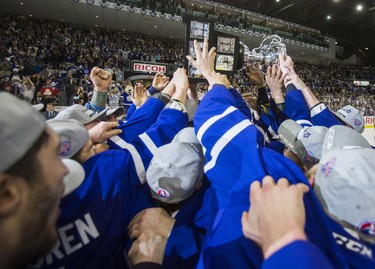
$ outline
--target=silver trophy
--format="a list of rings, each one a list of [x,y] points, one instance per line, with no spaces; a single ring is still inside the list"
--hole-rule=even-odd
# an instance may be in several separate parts
[[[249,47],[242,42],[240,42],[244,49],[244,63],[245,67],[240,70],[245,69],[248,64],[253,65],[255,64],[260,65],[267,66],[278,63],[279,55],[286,55],[287,53],[286,47],[281,38],[277,35],[273,35],[264,39],[258,48],[251,49],[250,51]]]

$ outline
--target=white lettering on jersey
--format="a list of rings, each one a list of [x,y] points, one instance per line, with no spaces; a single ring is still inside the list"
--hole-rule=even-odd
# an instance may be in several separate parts
[[[338,245],[344,245],[348,250],[359,253],[360,254],[369,257],[370,259],[374,259],[373,258],[372,250],[368,248],[364,245],[357,242],[341,235],[337,234],[333,232],[333,235]]]
[[[88,244],[94,239],[98,238],[100,235],[94,223],[90,214],[86,213],[82,219],[77,219],[72,223],[70,223],[58,229],[59,239],[52,250],[44,257],[38,260],[36,263],[28,265],[27,268],[42,268],[44,264],[47,265],[51,265],[56,260],[60,260],[75,252],[83,247]],[[77,234],[80,236],[75,236]]]

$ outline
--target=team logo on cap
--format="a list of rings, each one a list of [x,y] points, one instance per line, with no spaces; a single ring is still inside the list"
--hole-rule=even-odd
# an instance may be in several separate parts
[[[87,109],[83,109],[82,112],[91,117],[92,116],[96,113],[95,112],[91,110]]]
[[[334,158],[330,160],[322,166],[322,172],[325,177],[326,177],[330,176],[334,169],[336,162],[336,157],[334,157]]]
[[[309,138],[311,135],[311,133],[309,132],[305,132],[303,136],[305,138]]]
[[[360,126],[362,123],[360,120],[356,119],[354,119],[354,122],[355,126]]]
[[[70,151],[71,145],[70,141],[63,141],[62,140],[61,145],[59,153],[60,156],[65,156],[69,155]]]
[[[351,113],[351,109],[347,109],[346,111],[347,113]]]
[[[357,227],[362,233],[369,235],[375,235],[375,221],[373,220],[367,220],[358,224]]]
[[[158,187],[155,191],[158,196],[162,198],[168,198],[170,195],[168,191],[162,188]]]

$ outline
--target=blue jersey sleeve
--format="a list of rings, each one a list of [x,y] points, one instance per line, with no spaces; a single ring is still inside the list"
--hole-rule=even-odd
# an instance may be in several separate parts
[[[155,87],[151,86],[148,88],[148,92],[151,96],[156,93],[159,92]]]
[[[307,241],[294,241],[276,252],[272,255],[266,260],[264,262],[261,269],[282,269],[286,268],[291,269],[297,269],[301,268],[306,269],[317,269],[315,268],[324,269],[334,269],[325,256],[318,248],[311,243]]]
[[[288,93],[285,98],[285,112],[289,118],[297,122],[298,123],[302,126],[312,126],[312,124],[310,120],[310,113],[309,109],[302,92],[300,90],[296,90]]]
[[[136,106],[133,104],[131,104],[127,111],[126,117],[124,118],[128,121],[131,117],[132,115],[136,110]]]
[[[241,95],[236,89],[230,88],[229,91],[233,96],[235,98],[236,106],[245,116],[247,116],[250,121],[252,120],[252,117],[251,112],[249,108]]]
[[[122,129],[122,133],[118,135],[121,139],[128,143],[130,143],[136,139],[137,139],[139,135],[146,131],[150,126],[156,122],[158,117],[160,113],[164,107],[164,104],[159,100],[155,98],[149,98],[144,105],[137,109],[127,121],[123,124],[119,126],[119,129]],[[118,148],[114,144],[109,142],[110,148]]]
[[[325,108],[318,113],[311,117],[311,120],[314,125],[320,126],[324,126],[328,128],[329,128],[335,125],[343,125],[343,123],[339,120],[336,117],[333,113],[332,111],[325,107]]]
[[[199,106],[195,116],[195,128],[197,133],[197,137],[203,146],[206,160],[205,171],[213,187],[228,191],[248,189],[249,184],[256,179],[260,179],[265,175],[263,167],[260,161],[257,138],[258,134],[258,130],[250,120],[240,110],[236,108],[236,100],[232,94],[222,85],[215,85],[206,95]]]

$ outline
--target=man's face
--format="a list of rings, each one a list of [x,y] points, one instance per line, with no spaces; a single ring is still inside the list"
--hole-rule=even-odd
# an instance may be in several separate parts
[[[28,185],[29,190],[26,197],[27,203],[23,212],[20,243],[24,245],[26,251],[22,254],[29,260],[39,257],[47,253],[54,245],[58,239],[58,235],[56,225],[56,221],[60,214],[59,204],[65,188],[63,181],[64,176],[68,175],[68,170],[61,160],[58,154],[60,147],[60,143],[58,137],[51,129],[47,128],[47,132],[49,135],[49,139],[42,147],[37,156],[37,160],[39,163],[40,169],[39,173],[31,178],[26,180],[31,181]]]
[[[54,110],[54,106],[51,104],[47,104],[47,111],[51,112],[52,111]]]

